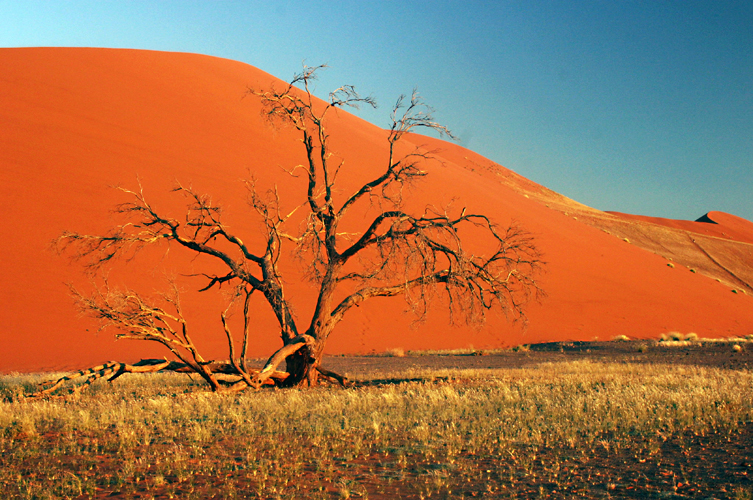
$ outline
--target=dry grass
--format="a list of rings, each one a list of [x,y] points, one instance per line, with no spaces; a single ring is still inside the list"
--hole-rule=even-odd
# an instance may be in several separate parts
[[[381,354],[376,354],[376,356],[397,357],[405,357],[448,356],[477,356],[493,354],[503,352],[507,352],[516,348],[477,349],[471,346],[465,348],[447,349],[407,350],[400,348],[392,348],[387,350]],[[374,354],[367,354],[370,358]]]
[[[702,344],[730,344],[734,350],[738,351],[742,349],[741,345],[753,343],[753,335],[748,335],[744,337],[712,338],[701,338],[695,333],[683,334],[679,332],[669,332],[671,333],[661,335],[659,341],[655,344],[662,347],[683,347]]]
[[[365,385],[355,389],[272,390],[234,395],[210,394],[184,375],[133,376],[115,384],[96,383],[89,392],[68,399],[24,400],[21,395],[41,379],[32,375],[0,377],[0,391],[6,400],[0,403],[0,484],[11,498],[70,498],[111,494],[185,498],[201,498],[210,491],[222,497],[295,498],[342,498],[375,496],[450,497],[475,483],[500,494],[523,478],[528,482],[547,476],[546,488],[564,489],[573,478],[559,470],[574,457],[626,449],[635,457],[654,457],[666,439],[719,433],[730,436],[753,419],[753,373],[687,366],[655,366],[579,361],[513,369],[479,370],[421,370],[363,377]],[[370,386],[367,379],[390,379],[394,382]],[[537,462],[537,453],[549,458]]]
[[[401,348],[390,348],[392,349],[388,349],[385,353],[385,356],[394,357],[404,357],[405,355],[405,351]]]

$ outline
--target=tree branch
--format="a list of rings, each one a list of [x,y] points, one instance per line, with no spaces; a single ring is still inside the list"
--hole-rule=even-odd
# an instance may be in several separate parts
[[[252,387],[258,388],[262,384],[274,373],[281,362],[291,355],[303,348],[313,343],[313,338],[304,334],[297,337],[274,353],[268,360],[260,372],[256,374],[252,381]]]

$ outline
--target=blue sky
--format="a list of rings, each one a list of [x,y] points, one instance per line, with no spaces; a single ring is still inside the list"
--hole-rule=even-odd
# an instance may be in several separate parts
[[[436,109],[436,118],[455,132],[465,146],[541,184],[594,208],[680,219],[694,219],[713,209],[753,218],[753,1],[563,1],[307,1],[303,2],[265,1],[8,1],[0,0],[0,46],[75,46],[120,47],[201,53],[243,61],[288,80],[303,64],[327,63],[331,67],[316,86],[319,95],[342,84],[354,84],[362,94],[373,94],[381,108],[357,114],[378,125],[387,126],[390,107],[398,95],[417,87],[426,101]]]

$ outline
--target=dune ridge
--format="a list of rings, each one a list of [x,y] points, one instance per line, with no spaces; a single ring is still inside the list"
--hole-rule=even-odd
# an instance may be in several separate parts
[[[8,210],[0,251],[3,255],[0,321],[0,372],[76,369],[112,359],[127,361],[166,355],[160,347],[138,342],[113,342],[111,332],[99,332],[94,321],[78,316],[64,283],[71,282],[85,290],[89,284],[80,267],[50,250],[50,242],[64,230],[104,232],[116,222],[110,210],[125,197],[111,186],[137,187],[139,180],[151,202],[179,216],[182,199],[169,191],[176,181],[207,193],[224,206],[229,225],[253,242],[259,225],[249,216],[242,179],[253,175],[260,186],[279,186],[283,203],[291,203],[301,184],[284,172],[302,161],[293,132],[273,126],[261,117],[260,103],[243,95],[248,87],[263,88],[283,82],[247,64],[208,56],[121,49],[25,48],[0,50],[0,192]],[[423,323],[413,325],[401,299],[379,299],[369,302],[343,321],[330,339],[328,353],[380,352],[395,346],[405,349],[486,348],[544,341],[610,339],[618,335],[651,339],[667,331],[694,332],[705,338],[753,334],[753,297],[730,291],[751,282],[752,223],[728,214],[709,212],[709,222],[663,221],[597,211],[551,191],[456,144],[412,134],[410,143],[437,151],[441,162],[426,165],[430,175],[411,190],[411,204],[461,207],[487,214],[503,225],[515,220],[535,237],[548,267],[540,282],[548,297],[529,306],[527,325],[509,323],[500,313],[479,330],[451,325],[440,303]],[[188,318],[206,357],[227,357],[219,316],[224,298],[220,293],[196,293],[200,283],[180,275],[201,271],[206,263],[160,249],[114,267],[109,280],[150,293],[164,288],[164,276],[178,275]],[[335,153],[344,159],[343,190],[377,170],[386,150],[385,131],[341,109],[330,125]],[[251,355],[266,356],[279,344],[272,315],[260,301]],[[311,285],[301,280],[295,264],[286,268],[289,289],[303,318],[314,294]],[[699,246],[719,264],[702,264],[701,251],[688,251]],[[689,272],[681,260],[699,260],[698,272]]]

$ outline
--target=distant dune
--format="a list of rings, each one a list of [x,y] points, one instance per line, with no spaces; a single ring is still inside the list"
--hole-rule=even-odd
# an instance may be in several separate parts
[[[683,231],[721,239],[753,244],[753,223],[737,216],[721,212],[710,212],[693,221],[676,220],[626,214],[615,212],[608,212],[621,218],[653,224]]]
[[[305,185],[284,171],[302,162],[301,147],[290,130],[276,128],[262,118],[259,101],[243,97],[247,87],[266,88],[281,81],[247,64],[200,55],[112,49],[21,48],[0,50],[0,193],[4,202],[0,326],[0,372],[76,369],[111,359],[127,361],[166,355],[159,346],[127,341],[113,342],[112,332],[97,332],[97,323],[78,315],[64,283],[71,282],[86,290],[88,281],[76,264],[50,250],[50,242],[64,230],[104,232],[116,222],[110,210],[125,197],[109,185],[136,187],[139,179],[150,202],[180,217],[181,199],[169,190],[178,182],[210,195],[224,206],[227,222],[253,245],[260,231],[246,204],[242,179],[254,176],[261,187],[279,186],[282,202],[292,204]],[[422,324],[414,325],[401,298],[372,300],[344,319],[329,341],[329,353],[366,353],[396,347],[406,349],[487,348],[545,341],[610,339],[618,335],[652,339],[667,331],[694,332],[703,338],[753,334],[753,222],[713,211],[698,221],[678,221],[599,212],[553,192],[455,144],[413,134],[410,142],[437,151],[443,164],[426,164],[430,175],[411,191],[410,206],[450,205],[488,214],[502,225],[515,221],[533,234],[547,264],[540,282],[548,297],[528,308],[528,325],[508,323],[500,313],[479,330],[451,325],[440,303]],[[209,356],[227,358],[219,316],[222,294],[196,292],[202,282],[185,275],[204,271],[205,261],[163,248],[118,265],[109,273],[112,284],[124,283],[146,293],[162,290],[166,276],[177,276],[193,335]],[[373,176],[386,156],[386,132],[342,110],[330,125],[336,154],[344,159],[342,186],[346,188]],[[252,354],[265,357],[280,344],[271,310],[258,300]],[[312,307],[313,287],[301,279],[300,269],[294,263],[284,269],[299,315],[304,318]]]

